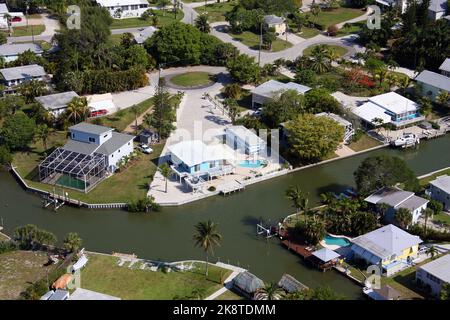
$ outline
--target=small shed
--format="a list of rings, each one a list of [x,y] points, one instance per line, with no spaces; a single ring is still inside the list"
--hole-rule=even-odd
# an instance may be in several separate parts
[[[284,274],[278,283],[278,286],[288,293],[292,293],[300,291],[306,290],[309,288],[308,287],[300,282],[292,276],[288,274]]]
[[[239,273],[232,281],[234,289],[235,288],[239,291],[248,296],[253,297],[256,291],[263,287],[264,287],[264,282],[260,279],[251,273],[247,271]]]
[[[145,128],[137,137],[137,141],[141,142],[139,143],[150,144],[154,144],[158,142],[159,138],[159,136],[157,132],[146,129]]]
[[[310,255],[309,260],[312,264],[325,271],[330,269],[338,263],[341,256],[341,255],[330,249],[326,248],[323,248],[313,252],[311,256]]]

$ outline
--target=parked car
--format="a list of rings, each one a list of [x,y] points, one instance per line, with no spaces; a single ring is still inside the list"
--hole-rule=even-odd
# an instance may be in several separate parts
[[[90,117],[97,117],[106,115],[109,112],[105,109],[100,109],[102,110],[95,110],[90,113]]]
[[[139,147],[139,148],[143,153],[150,154],[153,152],[153,149],[148,146],[149,145],[144,144],[140,144]]]

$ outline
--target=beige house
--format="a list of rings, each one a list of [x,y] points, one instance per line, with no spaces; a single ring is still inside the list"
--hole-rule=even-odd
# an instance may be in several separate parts
[[[283,35],[287,32],[287,27],[285,22],[283,18],[275,15],[267,15],[265,16],[264,17],[264,21],[265,25],[269,28],[274,28],[277,35]]]

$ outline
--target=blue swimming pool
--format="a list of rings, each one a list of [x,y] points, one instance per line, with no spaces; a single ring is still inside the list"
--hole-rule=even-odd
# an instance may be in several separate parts
[[[345,238],[339,237],[335,237],[330,235],[326,235],[324,239],[325,243],[329,245],[347,246],[351,244],[349,240]]]
[[[262,161],[260,160],[255,160],[257,161],[251,160],[244,160],[246,161],[241,161],[239,164],[240,167],[249,168],[258,168],[262,166]]]

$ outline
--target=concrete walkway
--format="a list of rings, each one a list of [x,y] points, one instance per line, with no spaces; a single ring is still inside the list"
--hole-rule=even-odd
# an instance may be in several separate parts
[[[217,265],[216,266],[233,271],[229,277],[224,281],[224,287],[223,287],[204,299],[205,300],[213,300],[228,291],[232,288],[232,281],[239,273],[244,272],[247,270],[242,268],[241,268],[231,265],[219,262],[215,264]]]

